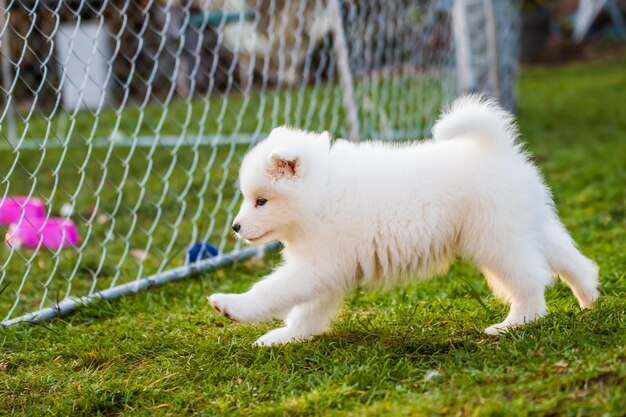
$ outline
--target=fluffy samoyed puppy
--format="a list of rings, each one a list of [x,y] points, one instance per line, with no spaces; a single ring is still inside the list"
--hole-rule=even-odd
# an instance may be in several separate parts
[[[546,313],[544,290],[556,274],[572,289],[582,309],[590,307],[599,296],[598,267],[580,252],[556,214],[550,192],[537,169],[517,142],[517,130],[512,117],[495,103],[477,96],[468,96],[457,100],[439,119],[433,129],[433,139],[414,143],[397,143],[332,141],[328,133],[313,133],[280,126],[246,155],[241,166],[239,181],[244,200],[232,226],[238,237],[252,244],[261,244],[276,240],[283,242],[283,264],[244,294],[212,294],[208,301],[219,313],[239,322],[256,322],[272,318],[284,318],[285,326],[269,332],[255,342],[259,345],[281,344],[306,339],[325,332],[345,296],[358,287],[378,288],[444,273],[458,255],[471,260],[479,266],[495,296],[510,305],[509,315],[502,322],[488,327],[484,332],[495,335],[536,319]]]

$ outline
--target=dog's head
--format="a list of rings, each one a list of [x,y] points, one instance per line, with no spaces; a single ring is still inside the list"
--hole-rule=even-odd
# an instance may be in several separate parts
[[[328,179],[328,156],[331,138],[328,133],[312,133],[286,127],[274,128],[267,139],[260,143],[247,154],[242,163],[239,178],[240,186],[244,199],[240,210],[233,223],[233,229],[238,237],[250,243],[264,243],[274,240],[279,240],[285,243],[293,241],[303,232],[307,222],[316,211],[323,199],[323,191]]]

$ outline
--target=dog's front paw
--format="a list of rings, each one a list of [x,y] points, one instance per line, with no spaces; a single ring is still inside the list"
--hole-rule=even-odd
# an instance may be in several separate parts
[[[284,327],[269,331],[269,332],[262,336],[254,342],[254,346],[262,346],[283,345],[289,343],[298,342],[306,340],[312,337],[310,335],[304,334],[294,329],[288,327]]]
[[[517,326],[516,325],[506,322],[506,321],[501,323],[492,325],[484,330],[484,333],[491,336],[498,336],[506,333],[513,328]]]
[[[255,317],[250,310],[249,304],[246,304],[241,294],[227,294],[217,293],[208,297],[209,304],[220,314],[232,320],[240,322],[245,322],[254,321]]]

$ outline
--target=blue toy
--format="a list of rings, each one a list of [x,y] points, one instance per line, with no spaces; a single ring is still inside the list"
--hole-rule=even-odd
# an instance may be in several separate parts
[[[185,264],[195,263],[201,260],[207,259],[218,255],[219,251],[218,247],[210,243],[206,242],[196,242],[188,248],[185,260]]]

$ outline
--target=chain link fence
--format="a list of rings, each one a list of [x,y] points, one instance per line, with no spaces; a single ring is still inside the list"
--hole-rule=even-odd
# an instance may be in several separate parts
[[[514,1],[479,1],[480,11],[469,1],[435,0],[177,0],[0,0],[0,71],[2,95],[0,105],[0,226],[5,242],[0,250],[0,316],[3,325],[49,318],[101,298],[112,298],[218,267],[259,253],[255,248],[242,249],[230,233],[230,224],[239,199],[236,183],[239,162],[247,150],[277,125],[288,124],[306,129],[331,131],[335,136],[362,139],[401,140],[425,137],[441,108],[462,89],[478,90],[481,78],[497,84],[484,89],[512,106],[517,32]],[[485,39],[478,48],[457,49],[479,35]],[[188,249],[197,242],[211,257],[197,257]],[[464,77],[473,80],[470,86],[456,83]]]

